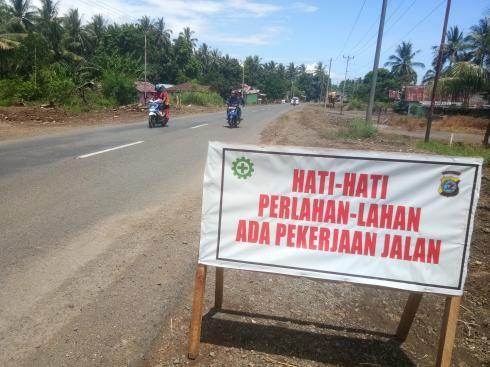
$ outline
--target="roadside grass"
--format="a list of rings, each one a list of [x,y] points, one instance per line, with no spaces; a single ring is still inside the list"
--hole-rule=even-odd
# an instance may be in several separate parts
[[[416,147],[420,149],[443,155],[455,156],[476,157],[484,157],[484,165],[490,165],[490,149],[480,146],[470,145],[466,145],[462,143],[457,143],[451,146],[437,141],[433,141],[426,143],[421,141],[416,143]]]
[[[371,138],[377,135],[378,131],[376,126],[371,123],[359,118],[355,118],[349,123],[347,127],[337,130],[336,135],[337,137],[345,139],[366,139]]]
[[[217,93],[213,92],[209,93],[199,92],[182,92],[177,94],[181,97],[181,103],[184,105],[212,106],[220,106],[224,105],[224,101],[222,97]],[[176,104],[175,103],[175,96],[172,96],[172,103]]]

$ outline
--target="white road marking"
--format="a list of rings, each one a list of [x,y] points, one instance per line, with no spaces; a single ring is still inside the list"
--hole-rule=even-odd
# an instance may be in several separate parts
[[[119,146],[103,150],[87,154],[83,155],[77,157],[77,159],[81,159],[86,158],[100,154],[128,147],[139,144],[143,143],[145,141],[138,141],[136,142],[135,142]]]
[[[206,124],[203,124],[191,127],[189,128],[193,129],[201,127],[208,125],[208,123],[204,123]]]

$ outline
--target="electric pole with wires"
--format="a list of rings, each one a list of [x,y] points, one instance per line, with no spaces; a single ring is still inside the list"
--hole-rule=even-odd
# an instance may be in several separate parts
[[[435,99],[437,90],[437,86],[442,65],[442,61],[448,21],[451,4],[451,0],[447,0],[447,3],[443,28],[441,40],[438,52],[437,64],[436,65],[434,80],[432,85],[431,98],[431,102],[430,107],[428,113],[426,130],[424,142],[428,143],[430,139],[431,128],[435,103]]]
[[[328,76],[325,95],[325,99],[324,103],[326,109],[327,107],[328,95],[329,91],[330,77],[332,61],[332,59],[331,57],[329,63]]]
[[[375,95],[378,72],[379,61],[383,35],[385,18],[387,5],[387,0],[383,0],[382,8],[378,33],[377,43],[373,68],[370,92],[368,106],[366,113],[366,122],[370,122],[372,115],[372,110],[373,108]]]
[[[341,99],[341,107],[340,114],[344,113],[343,112],[344,99],[345,93],[345,89],[347,80],[348,68],[350,59],[354,59],[354,56],[343,56],[344,59],[347,59],[346,64],[345,76],[344,78],[343,89]]]

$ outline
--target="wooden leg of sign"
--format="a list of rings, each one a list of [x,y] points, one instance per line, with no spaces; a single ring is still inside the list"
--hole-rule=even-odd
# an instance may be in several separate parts
[[[215,291],[215,308],[217,309],[221,309],[223,301],[223,297],[224,275],[224,268],[217,267],[216,270]]]
[[[445,309],[442,323],[438,354],[436,362],[436,367],[449,367],[451,362],[452,353],[457,325],[459,311],[461,300],[461,296],[454,296],[450,297],[446,297]]]
[[[199,264],[196,269],[194,294],[193,298],[192,315],[189,334],[188,347],[188,357],[191,359],[196,359],[199,354],[201,332],[202,318],[203,304],[204,298],[207,267],[203,265]]]
[[[396,333],[396,337],[400,342],[404,342],[407,337],[416,314],[422,297],[422,293],[410,293],[398,326]]]

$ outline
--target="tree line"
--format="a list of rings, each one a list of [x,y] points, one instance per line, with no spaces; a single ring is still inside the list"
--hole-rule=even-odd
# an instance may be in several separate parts
[[[241,61],[203,43],[199,45],[194,31],[187,27],[175,35],[167,26],[163,17],[154,19],[145,16],[137,21],[120,24],[110,23],[101,15],[94,15],[88,23],[84,23],[78,9],[72,8],[66,14],[60,15],[57,2],[50,0],[42,0],[39,8],[33,7],[30,0],[0,0],[0,104],[6,105],[21,101],[50,101],[65,105],[110,105],[131,103],[135,96],[134,81],[144,79],[144,65],[145,35],[147,47],[147,80],[155,83],[160,82],[174,84],[188,81],[211,86],[224,98],[234,89],[240,87],[243,73],[245,83],[261,90],[268,100],[288,98],[294,94],[309,100],[320,99],[328,80],[323,63],[318,63],[314,73],[308,72],[306,66],[291,63],[286,66],[273,61],[265,62],[257,56],[250,56]]]

